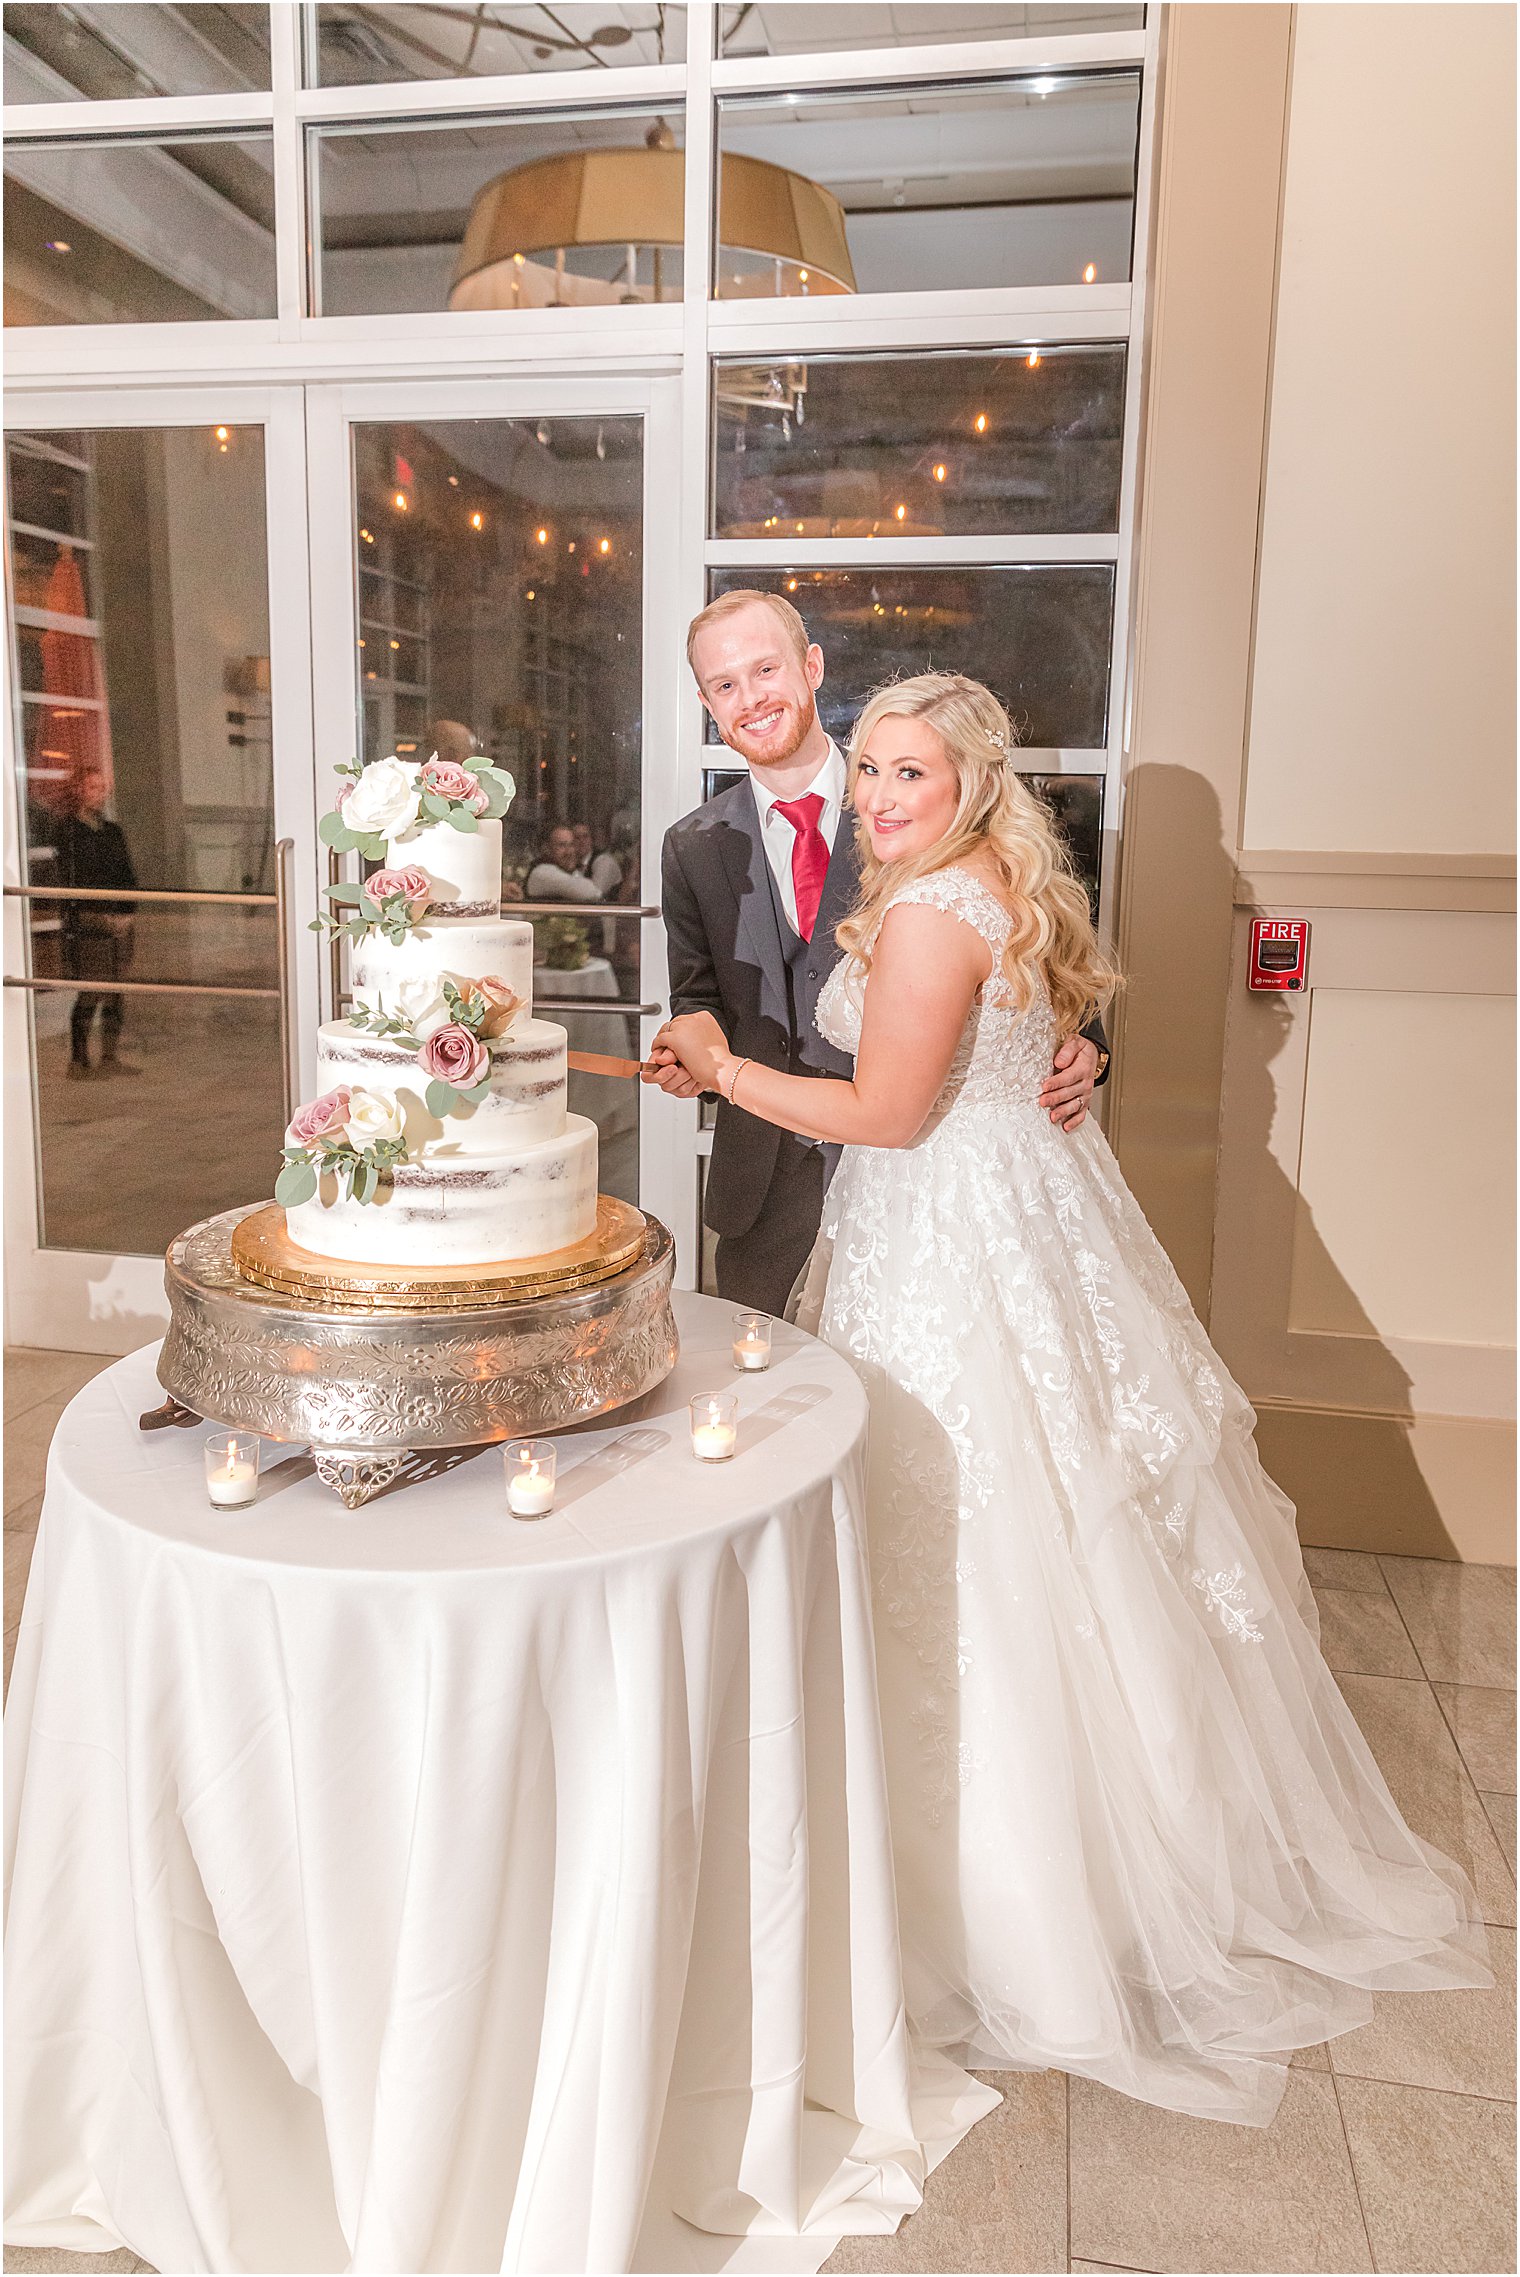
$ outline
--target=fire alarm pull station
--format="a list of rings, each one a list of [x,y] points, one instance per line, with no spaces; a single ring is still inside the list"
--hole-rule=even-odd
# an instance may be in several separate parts
[[[1252,920],[1248,985],[1252,991],[1302,991],[1306,985],[1310,924],[1306,919],[1260,918]]]

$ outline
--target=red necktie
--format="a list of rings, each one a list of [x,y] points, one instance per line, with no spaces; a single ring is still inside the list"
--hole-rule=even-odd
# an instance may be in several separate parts
[[[796,906],[798,931],[803,940],[811,941],[830,858],[829,848],[818,826],[825,803],[824,796],[815,792],[793,801],[775,801],[775,809],[791,823],[795,833],[792,855],[792,875]]]

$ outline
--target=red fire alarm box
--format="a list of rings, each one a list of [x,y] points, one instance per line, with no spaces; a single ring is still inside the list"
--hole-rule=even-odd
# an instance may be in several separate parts
[[[1248,986],[1253,990],[1300,991],[1306,987],[1310,926],[1308,920],[1277,918],[1252,919]]]

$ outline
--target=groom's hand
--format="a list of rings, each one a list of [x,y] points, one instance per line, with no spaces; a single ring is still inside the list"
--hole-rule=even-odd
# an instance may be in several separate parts
[[[1054,1057],[1052,1072],[1042,1087],[1039,1103],[1049,1112],[1053,1125],[1067,1131],[1077,1130],[1086,1118],[1087,1106],[1095,1085],[1099,1064],[1099,1051],[1089,1038],[1075,1035],[1062,1043]]]

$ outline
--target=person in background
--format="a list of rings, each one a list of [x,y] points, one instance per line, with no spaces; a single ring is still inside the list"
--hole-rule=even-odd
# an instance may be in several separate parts
[[[543,901],[600,903],[605,897],[594,881],[580,872],[575,826],[558,822],[548,831],[542,854],[529,873],[526,886],[528,901]]]
[[[57,852],[57,884],[66,887],[130,889],[138,883],[123,829],[103,813],[110,790],[104,773],[93,768],[79,776],[72,812],[58,817],[52,829]],[[131,967],[135,909],[134,903],[63,902],[61,951],[63,976],[98,983],[118,982]],[[120,1058],[119,1047],[124,1018],[124,997],[118,990],[82,988],[71,1009],[69,1078],[140,1074],[140,1068]],[[98,1067],[91,1063],[91,1036],[98,1011],[102,1051]]]

